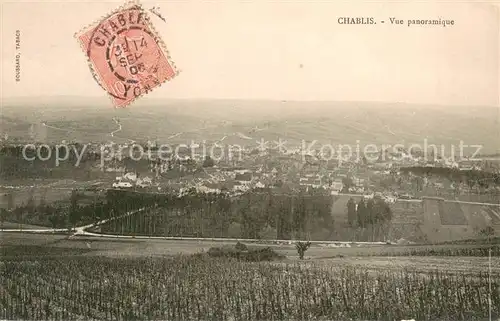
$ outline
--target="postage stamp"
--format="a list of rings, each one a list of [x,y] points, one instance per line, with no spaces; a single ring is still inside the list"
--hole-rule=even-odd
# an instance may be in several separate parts
[[[179,72],[172,60],[164,43],[160,38],[154,28],[147,13],[137,1],[127,3],[101,19],[83,29],[75,35],[88,59],[89,68],[95,80],[109,95],[115,107],[125,107],[141,96],[149,92],[154,88],[175,77]]]

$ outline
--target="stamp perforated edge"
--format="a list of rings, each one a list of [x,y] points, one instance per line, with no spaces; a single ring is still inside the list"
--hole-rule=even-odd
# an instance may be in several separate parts
[[[138,0],[133,0],[127,2],[98,19],[82,28],[77,32],[74,33],[74,37],[79,44],[82,51],[83,52],[92,75],[100,87],[103,89],[115,108],[125,108],[134,102],[139,98],[144,96],[149,92],[155,89],[154,88],[137,96],[127,102],[127,104],[117,107],[112,97],[107,91],[102,84],[103,82],[100,76],[95,70],[94,65],[91,59],[87,54],[88,48],[85,48],[83,43],[79,40],[79,36],[86,32],[90,29],[99,25],[103,21],[113,15],[132,7],[138,8],[141,12],[147,25],[155,37],[159,46],[172,69],[173,69],[174,75],[165,79],[155,87],[160,87],[165,83],[172,80],[174,78],[181,72],[173,61],[165,43],[156,30],[150,19],[149,15]]]

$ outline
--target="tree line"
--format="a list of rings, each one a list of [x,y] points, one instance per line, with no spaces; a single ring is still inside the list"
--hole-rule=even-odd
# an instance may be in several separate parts
[[[347,214],[349,227],[353,230],[357,230],[360,236],[363,241],[384,241],[390,239],[390,227],[389,225],[393,217],[392,211],[388,203],[380,197],[376,197],[365,200],[363,197],[357,204],[353,198],[350,198],[347,203]]]
[[[141,207],[137,204],[155,204],[144,212],[138,213],[122,220],[115,220],[103,226],[101,231],[109,233],[160,236],[215,237],[263,238],[262,233],[266,231],[272,231],[277,239],[290,239],[294,237],[308,237],[307,234],[317,229],[326,229],[333,232],[334,226],[331,214],[331,198],[321,195],[314,195],[303,193],[292,195],[279,194],[269,191],[261,193],[247,193],[234,198],[224,194],[203,194],[193,193],[179,197],[173,194],[143,194],[112,190],[108,192],[107,199],[112,213],[119,213],[128,209],[132,206]]]
[[[49,226],[55,228],[70,228],[124,215],[125,213],[142,208],[147,209],[132,215],[112,220],[101,227],[103,233],[136,235],[163,236],[248,238],[253,239],[267,238],[286,239],[337,239],[337,230],[346,228],[339,222],[334,222],[331,212],[332,201],[331,196],[311,193],[303,191],[292,194],[275,193],[270,189],[264,189],[258,193],[248,193],[232,197],[226,194],[207,194],[193,192],[180,197],[174,193],[164,194],[142,193],[119,190],[108,190],[104,196],[95,198],[92,202],[81,203],[82,194],[76,190],[72,191],[68,202],[47,204],[43,199],[36,205],[32,198],[25,204],[17,206],[10,211],[3,211],[2,220],[28,224]],[[366,229],[380,226],[391,220],[392,214],[389,205],[381,200],[360,201],[357,205],[351,199],[347,204],[350,227]]]
[[[69,228],[94,222],[102,219],[108,216],[110,209],[104,198],[96,198],[92,204],[80,204],[84,195],[73,189],[68,202],[61,202],[47,203],[44,197],[42,197],[37,205],[34,198],[31,194],[25,203],[17,205],[9,204],[7,207],[0,210],[0,223],[7,221],[14,223],[35,225],[44,226],[55,228]]]

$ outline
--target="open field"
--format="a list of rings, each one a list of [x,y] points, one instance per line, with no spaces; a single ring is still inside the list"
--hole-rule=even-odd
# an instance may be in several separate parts
[[[421,271],[444,270],[449,271],[477,273],[487,271],[488,258],[478,256],[472,249],[482,248],[487,249],[488,245],[477,245],[471,244],[453,245],[385,245],[357,246],[353,245],[349,247],[342,247],[312,246],[306,253],[306,260],[330,264],[338,266],[364,266],[365,268],[378,270],[387,268],[398,269],[409,267]],[[69,249],[90,250],[83,255],[88,256],[125,257],[138,258],[155,256],[159,257],[183,254],[193,254],[207,251],[212,247],[228,245],[234,245],[234,241],[202,241],[143,239],[120,239],[80,236],[70,238],[66,235],[14,233],[6,233],[1,234],[1,248],[23,246],[27,247],[36,246],[54,247],[61,249]],[[294,245],[270,245],[258,243],[251,245],[257,247],[270,247],[278,253],[286,256],[288,260],[298,260],[297,254]],[[492,272],[500,275],[500,264],[499,245],[494,245],[495,250],[492,259]],[[455,251],[471,249],[470,255],[447,255],[441,252]]]

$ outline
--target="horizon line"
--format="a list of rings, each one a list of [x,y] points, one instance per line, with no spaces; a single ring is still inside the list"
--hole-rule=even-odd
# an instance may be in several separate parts
[[[210,98],[206,97],[186,98],[160,98],[152,97],[147,99],[151,102],[166,101],[217,101],[260,102],[291,103],[338,103],[361,104],[410,105],[414,106],[443,107],[468,107],[491,108],[500,108],[500,104],[495,105],[455,104],[429,103],[422,103],[398,101],[377,101],[355,100],[307,100],[285,99],[250,98]],[[2,105],[6,102],[16,100],[36,100],[34,99],[56,100],[60,98],[66,99],[71,98],[75,98],[75,100],[81,101],[81,99],[109,101],[106,96],[101,97],[95,96],[62,95],[57,96],[23,96],[1,97],[0,100],[1,107],[6,107]],[[143,100],[140,105],[147,105],[149,101]]]

